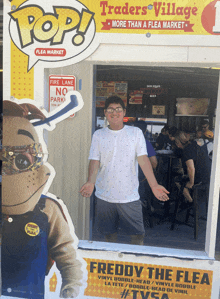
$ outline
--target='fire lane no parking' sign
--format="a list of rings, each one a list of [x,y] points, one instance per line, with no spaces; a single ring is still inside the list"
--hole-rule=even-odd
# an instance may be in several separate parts
[[[55,109],[60,105],[66,101],[65,97],[66,93],[70,91],[74,91],[76,86],[76,80],[75,76],[64,76],[50,75],[49,78],[49,111],[53,111]],[[74,115],[70,116],[73,117]]]

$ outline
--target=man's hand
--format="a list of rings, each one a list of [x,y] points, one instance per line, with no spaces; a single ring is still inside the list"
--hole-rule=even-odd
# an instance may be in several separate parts
[[[184,186],[187,188],[192,189],[192,187],[195,185],[193,183],[187,182],[188,183]]]
[[[155,185],[157,186],[152,187],[152,192],[153,192],[155,197],[159,200],[161,201],[165,201],[169,200],[169,198],[167,194],[169,194],[169,190],[168,192],[164,187],[160,185]]]
[[[95,184],[97,174],[99,169],[100,163],[100,161],[98,160],[90,160],[89,165],[89,170],[88,179],[86,183],[82,186],[79,192],[80,192],[83,197],[87,197],[87,198],[91,196],[93,192]]]
[[[80,192],[83,197],[90,197],[92,195],[94,188],[95,184],[94,183],[86,182],[81,188],[79,192]]]

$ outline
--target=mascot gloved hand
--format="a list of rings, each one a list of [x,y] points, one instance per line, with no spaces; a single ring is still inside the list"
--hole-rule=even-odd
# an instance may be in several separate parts
[[[42,192],[50,176],[50,171],[45,162],[44,153],[35,128],[30,120],[36,119],[44,120],[45,116],[40,110],[33,105],[27,104],[23,104],[19,105],[10,101],[3,101],[3,136],[2,159],[2,248],[1,256],[2,284],[2,295],[13,297],[40,299],[44,299],[44,281],[51,265],[50,261],[54,261],[61,274],[62,282],[60,297],[67,298],[73,298],[78,296],[80,288],[83,274],[81,267],[82,263],[78,260],[76,247],[78,239],[71,234],[65,215],[59,202],[46,196],[42,196]]]

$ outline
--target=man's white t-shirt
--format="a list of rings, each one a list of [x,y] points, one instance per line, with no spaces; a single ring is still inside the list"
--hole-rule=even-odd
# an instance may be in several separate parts
[[[138,175],[138,168],[137,157],[144,155],[147,155],[146,143],[142,132],[139,128],[130,126],[125,126],[120,130],[114,131],[107,127],[96,131],[93,135],[89,158],[91,160],[96,160],[100,161],[100,166],[95,184],[96,190],[95,195],[99,198],[106,201],[114,203],[125,203],[134,201],[139,199],[138,186],[139,188]]]

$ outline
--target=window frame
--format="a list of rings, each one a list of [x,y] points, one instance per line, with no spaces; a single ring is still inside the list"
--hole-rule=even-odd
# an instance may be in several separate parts
[[[215,123],[215,140],[213,152],[213,157],[211,179],[210,183],[209,200],[207,220],[206,231],[205,247],[204,251],[186,250],[160,247],[142,246],[125,244],[115,244],[112,247],[112,243],[92,241],[82,240],[79,241],[79,248],[83,249],[96,250],[117,251],[127,253],[155,256],[166,257],[173,257],[191,259],[206,259],[211,260],[215,259],[215,250],[217,227],[219,200],[220,178],[220,167],[216,167],[220,164],[220,140],[219,136],[220,132],[219,128],[220,120],[220,76],[219,76],[217,100],[216,114]],[[96,70],[95,66],[99,64],[105,65],[108,64],[106,61],[93,61],[91,62],[94,68],[93,76],[96,75]],[[115,63],[111,60],[110,64],[138,66],[138,64],[125,62],[119,63]],[[184,67],[203,67],[200,65],[192,65],[191,63],[187,63],[181,66]],[[165,64],[160,64],[160,63],[155,66],[160,66],[167,67],[171,65]],[[93,89],[93,97],[95,96],[94,87]],[[96,79],[93,77],[93,83]],[[93,104],[96,100],[93,98]],[[95,117],[93,110],[93,118]],[[94,133],[94,127],[92,131]],[[146,68],[148,65],[146,63]]]

